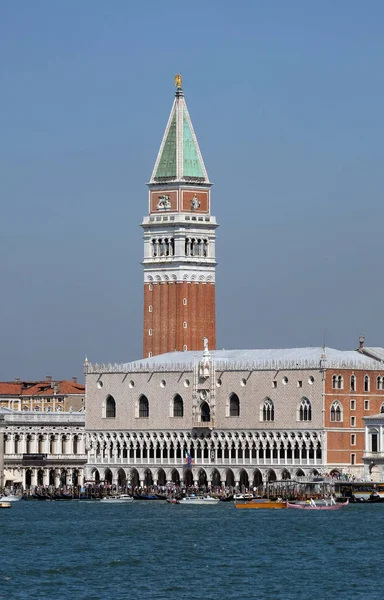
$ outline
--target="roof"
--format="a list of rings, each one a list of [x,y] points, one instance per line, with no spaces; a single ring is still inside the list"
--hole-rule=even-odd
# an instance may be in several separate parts
[[[65,396],[85,393],[85,385],[73,381],[65,380],[58,381],[46,380],[35,382],[24,381],[16,382],[0,382],[0,396],[52,396],[55,394]]]
[[[320,367],[341,369],[346,368],[362,369],[366,370],[375,369],[384,370],[383,364],[372,359],[355,350],[351,351],[343,351],[327,347],[305,347],[303,348],[272,349],[213,350],[209,353],[215,364],[215,369],[232,370],[261,370],[284,369],[319,369]],[[119,365],[88,365],[88,373],[107,371],[125,372],[144,371],[163,371],[192,370],[196,362],[202,358],[202,351],[191,351],[189,352],[174,352]]]
[[[365,347],[365,346],[359,350],[360,352],[377,360],[384,361],[384,348],[380,347]]]
[[[167,182],[202,183],[209,184],[209,178],[203,160],[182,90],[178,89],[176,92],[175,98],[168,121],[157,158],[150,182],[152,184]]]

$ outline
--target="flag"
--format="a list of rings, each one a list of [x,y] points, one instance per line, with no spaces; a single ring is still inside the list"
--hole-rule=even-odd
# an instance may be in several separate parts
[[[188,467],[190,467],[192,463],[193,465],[194,460],[193,459],[187,451],[186,451],[185,455],[185,459]]]

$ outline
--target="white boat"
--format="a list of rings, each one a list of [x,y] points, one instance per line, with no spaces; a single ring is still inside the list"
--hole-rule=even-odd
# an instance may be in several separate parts
[[[11,495],[4,495],[0,497],[0,502],[15,502],[21,500],[22,496],[10,494]]]
[[[133,497],[128,495],[129,494],[122,494],[118,496],[107,496],[101,499],[101,502],[106,503],[120,503],[118,504],[127,503],[131,503],[134,501]]]
[[[215,505],[219,503],[219,499],[208,496],[205,497],[192,495],[191,496],[187,496],[181,499],[180,500],[180,504],[183,505]]]

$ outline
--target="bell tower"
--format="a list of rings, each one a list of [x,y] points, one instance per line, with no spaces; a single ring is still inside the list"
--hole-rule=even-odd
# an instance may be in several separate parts
[[[176,351],[202,350],[204,346],[203,338],[208,338],[211,349],[216,348],[215,285],[215,231],[218,226],[215,217],[211,215],[210,198],[211,186],[183,94],[181,75],[175,75],[176,92],[174,101],[151,178],[149,184],[149,215],[144,218],[141,225],[144,231],[144,315],[143,352],[145,357]]]

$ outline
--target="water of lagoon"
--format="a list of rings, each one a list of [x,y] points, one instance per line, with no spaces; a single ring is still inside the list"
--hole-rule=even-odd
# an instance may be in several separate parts
[[[173,506],[161,501],[136,501],[131,504],[122,505],[75,501],[47,502],[19,501],[10,510],[0,509],[0,600],[26,599],[95,600],[110,598],[114,600],[129,599],[241,600],[246,598],[294,600],[313,598],[338,600],[364,598],[375,600],[384,597],[383,547],[384,505],[353,505],[335,512],[306,512],[286,510],[237,510],[231,502],[212,506]]]

